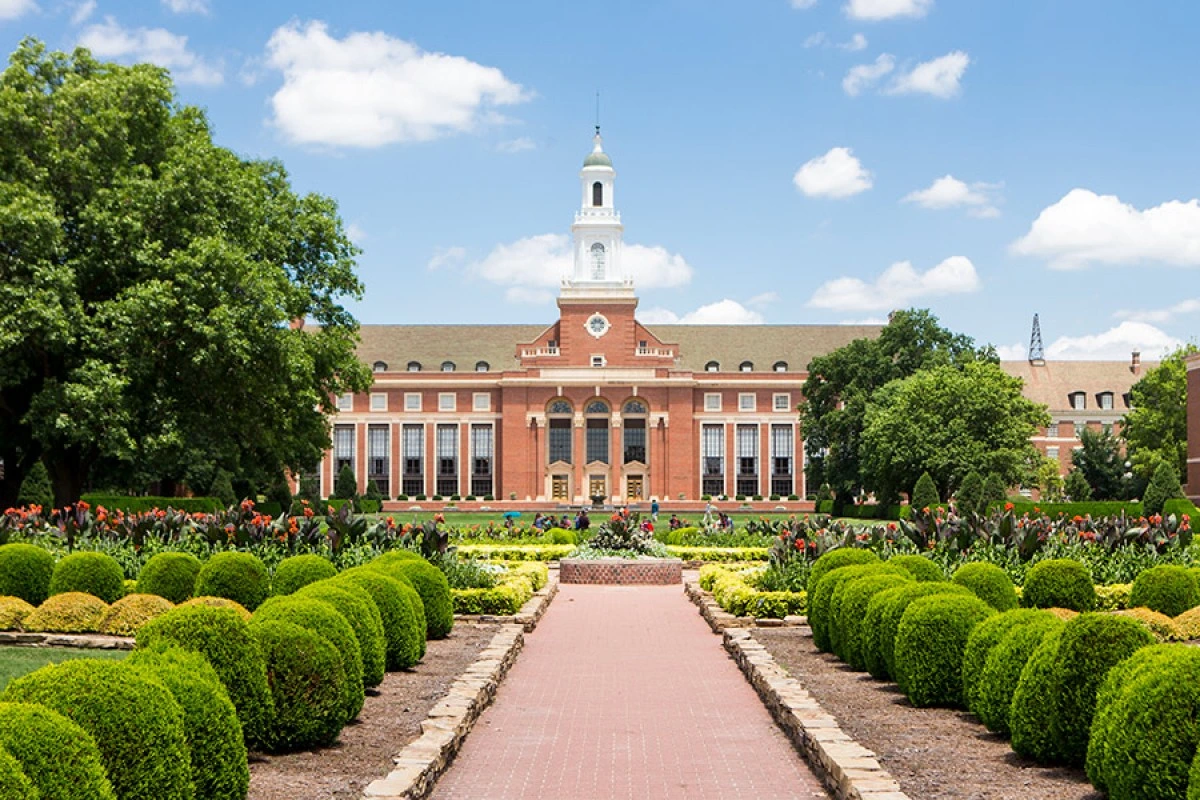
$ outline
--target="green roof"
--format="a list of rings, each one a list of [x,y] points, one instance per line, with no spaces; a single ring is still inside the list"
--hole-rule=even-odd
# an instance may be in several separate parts
[[[610,158],[605,152],[591,152],[585,159],[583,167],[597,166],[612,167],[612,163]]]

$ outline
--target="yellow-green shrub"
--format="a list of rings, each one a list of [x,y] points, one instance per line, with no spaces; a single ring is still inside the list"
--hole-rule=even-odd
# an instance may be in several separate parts
[[[99,627],[100,632],[111,635],[126,636],[133,636],[142,625],[154,618],[172,609],[174,605],[168,600],[157,595],[147,594],[131,594],[119,600],[108,609]]]
[[[1125,609],[1129,607],[1132,584],[1112,584],[1095,586],[1096,602],[1096,611],[1109,611]]]
[[[88,633],[97,632],[109,608],[104,601],[92,595],[81,592],[67,592],[52,596],[25,618],[22,625],[26,631],[38,632]]]
[[[554,545],[462,545],[458,546],[458,552],[465,556],[483,560],[542,561],[556,561],[566,557],[575,549],[575,545]]]
[[[489,588],[451,589],[455,614],[480,614],[513,615],[519,612],[520,608],[533,596],[533,588],[527,576],[514,576]]]
[[[1200,606],[1189,610],[1175,617],[1174,621],[1185,640],[1191,640],[1200,638]]]
[[[1142,623],[1154,636],[1159,643],[1165,642],[1182,641],[1187,639],[1182,630],[1171,617],[1145,607],[1138,607],[1111,612],[1117,615],[1130,617]]]
[[[180,604],[179,607],[190,607],[201,606],[217,608],[228,608],[233,610],[245,621],[251,620],[251,613],[243,606],[235,601],[225,598],[205,595],[192,598]]]
[[[806,609],[807,592],[766,592],[758,591],[748,583],[744,575],[726,570],[715,573],[716,578],[710,582],[715,600],[722,609],[736,616],[751,616],[757,618],[779,618],[804,613]]]
[[[507,574],[527,577],[530,581],[533,591],[538,591],[545,587],[548,581],[549,571],[545,563],[539,562],[523,562],[507,566]]]
[[[0,630],[6,630],[21,629],[22,621],[36,608],[19,597],[3,596],[0,600]]]

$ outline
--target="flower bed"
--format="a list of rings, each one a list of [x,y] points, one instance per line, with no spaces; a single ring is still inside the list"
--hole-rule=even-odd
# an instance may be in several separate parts
[[[781,618],[805,613],[807,606],[807,592],[761,591],[753,585],[755,572],[750,570],[736,571],[715,565],[704,565],[700,571],[700,584],[702,588],[713,593],[714,600],[727,612],[736,616],[749,616],[757,618]]]
[[[487,588],[451,589],[455,614],[516,615],[534,593],[546,585],[548,578],[548,570],[544,563],[526,562],[508,568],[499,579],[496,586]]]
[[[671,555],[686,561],[695,561],[712,563],[747,562],[763,561],[767,559],[768,547],[713,547],[668,545],[667,550]]]

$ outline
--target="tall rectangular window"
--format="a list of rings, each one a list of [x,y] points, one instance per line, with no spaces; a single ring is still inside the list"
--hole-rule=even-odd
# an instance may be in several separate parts
[[[572,463],[572,453],[573,421],[568,418],[550,418],[548,425],[548,463],[563,462],[568,464]]]
[[[424,457],[425,445],[424,426],[419,424],[405,424],[402,429],[402,456],[403,462],[402,485],[402,493],[410,497],[414,497],[424,494]]]
[[[609,431],[607,419],[594,419],[587,419],[586,435],[587,463],[598,462],[609,464]]]
[[[471,428],[471,452],[472,462],[471,485],[471,494],[481,498],[493,494],[493,465],[494,461],[493,430],[492,425],[482,424],[473,424]]]
[[[757,425],[738,425],[736,429],[737,473],[737,494],[750,496],[758,494],[758,460],[759,446]]]
[[[458,474],[459,426],[455,424],[438,424],[436,430],[436,453],[437,465],[436,494],[446,497],[458,494]]]
[[[1047,428],[1047,437],[1052,438],[1059,438],[1059,427],[1058,423],[1050,423]]]
[[[369,425],[368,430],[368,480],[373,482],[381,494],[385,497],[390,497],[389,430],[388,425]]]
[[[355,468],[355,425],[335,425],[334,430],[334,482],[337,476],[344,467],[349,466],[353,472]]]
[[[701,437],[702,475],[702,494],[716,496],[724,494],[724,454],[725,450],[724,427],[720,425],[702,425]]]
[[[771,430],[771,462],[772,466],[771,483],[771,494],[785,497],[794,493],[794,432],[791,425],[772,425]]]
[[[647,437],[646,420],[639,418],[630,418],[623,421],[623,463],[639,462],[643,464],[647,463],[646,445]]]

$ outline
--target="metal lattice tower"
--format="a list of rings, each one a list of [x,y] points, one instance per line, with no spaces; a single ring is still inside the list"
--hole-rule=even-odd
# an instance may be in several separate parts
[[[1028,355],[1030,363],[1040,365],[1045,363],[1044,348],[1040,326],[1039,317],[1035,312],[1033,320],[1032,331]]]

